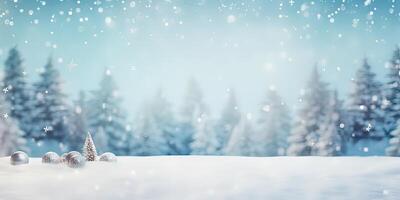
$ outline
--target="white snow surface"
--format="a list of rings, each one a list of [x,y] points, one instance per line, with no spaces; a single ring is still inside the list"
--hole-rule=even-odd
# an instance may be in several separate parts
[[[380,157],[271,157],[267,158],[245,157],[185,156],[162,156],[158,157],[118,157],[118,163],[90,162],[82,169],[72,169],[62,164],[56,165],[42,164],[40,158],[32,158],[29,165],[11,166],[8,157],[0,158],[0,200],[30,200],[34,199],[49,200],[84,200],[151,199],[185,200],[224,199],[252,200],[281,199],[311,200],[315,199],[328,200],[346,199],[357,200],[400,199],[400,158]]]

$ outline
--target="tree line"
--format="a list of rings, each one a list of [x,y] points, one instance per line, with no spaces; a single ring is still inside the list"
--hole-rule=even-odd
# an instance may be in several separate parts
[[[137,155],[141,156],[158,155],[230,155],[253,156],[328,156],[385,154],[392,156],[400,156],[400,126],[396,125],[400,117],[400,49],[397,47],[388,63],[386,82],[378,81],[366,57],[356,72],[353,82],[354,89],[345,102],[338,97],[337,91],[330,89],[329,84],[323,81],[316,65],[313,69],[305,89],[299,98],[300,106],[292,120],[289,107],[282,99],[277,90],[271,88],[267,90],[259,106],[259,111],[254,115],[241,113],[233,88],[228,91],[228,98],[218,119],[211,118],[210,110],[203,99],[203,93],[195,79],[189,81],[183,103],[179,112],[175,112],[161,90],[157,91],[153,98],[142,106],[132,122],[127,121],[127,115],[121,105],[122,99],[119,95],[117,86],[109,69],[105,71],[97,89],[89,92],[80,91],[78,98],[71,103],[63,92],[59,72],[50,57],[43,68],[37,81],[32,84],[28,83],[28,79],[20,52],[15,47],[10,50],[4,65],[4,76],[2,80],[3,94],[0,99],[2,118],[0,122],[0,155],[7,155],[18,149],[30,151],[32,155],[40,155],[48,151],[64,152],[70,150],[81,150],[86,132],[91,132],[98,150],[102,152],[110,151],[118,155]]]

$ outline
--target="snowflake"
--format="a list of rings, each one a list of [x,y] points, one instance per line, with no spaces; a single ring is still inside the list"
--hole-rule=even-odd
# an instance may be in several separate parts
[[[46,133],[50,131],[52,131],[52,127],[51,126],[49,127],[50,126],[46,126],[43,128],[45,132]]]
[[[369,133],[372,128],[372,125],[369,123],[366,129],[367,133],[368,131]]]
[[[3,89],[3,91],[5,94],[9,91],[8,87],[7,87]]]
[[[236,17],[233,15],[229,15],[227,18],[227,22],[229,23],[233,23],[236,22]]]
[[[75,63],[73,59],[72,59],[68,65],[68,68],[71,69],[72,69],[78,66],[79,65]]]

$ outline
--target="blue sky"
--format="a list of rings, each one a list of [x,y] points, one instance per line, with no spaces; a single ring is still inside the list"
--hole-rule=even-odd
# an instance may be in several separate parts
[[[245,112],[255,112],[268,88],[273,85],[291,106],[296,106],[299,95],[315,63],[319,63],[319,68],[325,80],[331,83],[331,88],[337,88],[344,99],[351,90],[351,79],[364,56],[368,57],[373,68],[382,81],[386,72],[385,64],[390,58],[395,45],[400,42],[400,4],[398,0],[382,1],[321,0],[309,1],[290,0],[280,1],[213,1],[209,0],[189,1],[153,1],[107,0],[99,1],[54,0],[50,1],[20,0],[2,0],[0,4],[0,60],[3,64],[9,48],[17,44],[25,60],[24,64],[31,82],[36,80],[39,68],[44,66],[48,56],[52,55],[65,83],[65,92],[75,98],[79,90],[96,90],[104,68],[110,68],[120,88],[120,92],[124,99],[124,105],[133,116],[134,112],[161,87],[177,109],[180,105],[187,82],[192,76],[197,79],[203,90],[206,103],[211,106],[214,116],[218,114],[225,100],[226,89],[232,87],[236,91],[241,109]]]

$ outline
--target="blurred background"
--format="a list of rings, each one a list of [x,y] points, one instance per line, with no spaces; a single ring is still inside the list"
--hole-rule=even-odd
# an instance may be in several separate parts
[[[247,1],[178,1],[170,0],[162,1],[98,0],[94,1],[64,0],[51,1],[5,0],[0,2],[0,60],[4,67],[2,71],[4,104],[2,112],[5,132],[14,124],[14,131],[8,131],[11,139],[3,139],[3,156],[17,148],[25,148],[35,156],[47,151],[79,150],[87,132],[91,130],[100,151],[112,151],[120,155],[144,155],[195,154],[268,156],[287,155],[290,147],[293,155],[394,155],[384,150],[392,145],[397,118],[397,83],[398,69],[399,1],[320,0],[312,1],[293,0]]]

